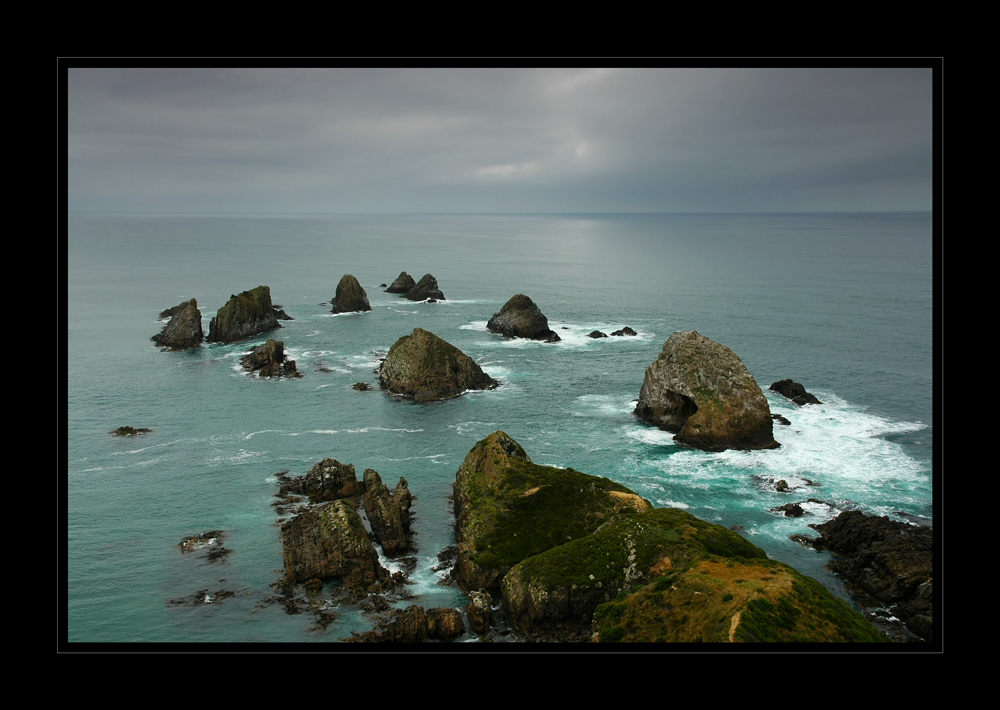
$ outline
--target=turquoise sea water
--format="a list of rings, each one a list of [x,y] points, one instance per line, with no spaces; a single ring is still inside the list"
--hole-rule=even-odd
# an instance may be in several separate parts
[[[68,245],[65,487],[67,584],[66,629],[69,642],[333,642],[370,627],[367,617],[347,607],[325,631],[311,629],[315,619],[263,603],[282,566],[280,535],[271,503],[279,470],[297,477],[325,457],[377,470],[390,488],[403,475],[416,497],[417,566],[406,604],[464,607],[468,600],[455,587],[440,586],[436,555],[454,541],[449,497],[456,470],[473,444],[499,428],[509,433],[537,463],[573,468],[621,482],[658,506],[677,506],[714,523],[743,526],[752,542],[844,596],[840,582],[823,568],[829,557],[788,540],[849,507],[880,515],[933,517],[932,224],[928,213],[885,214],[676,215],[70,216]],[[631,414],[646,370],[672,332],[692,329],[733,349],[765,391],[772,410],[793,423],[774,427],[779,450],[711,453],[686,449]],[[472,357],[503,386],[442,402],[419,404],[351,387],[360,380],[376,386],[379,356],[416,326],[432,331]],[[193,352],[161,353],[149,339],[162,328],[159,311],[196,297],[207,324],[231,295],[263,284],[291,317],[280,330],[233,345],[205,345]],[[485,330],[486,321],[515,293],[529,294],[564,340],[556,344],[504,339]],[[270,337],[282,340],[304,378],[260,381],[240,372],[239,356]],[[402,272],[436,275],[446,301],[415,304],[378,288]],[[367,290],[372,312],[332,316],[328,303],[344,273],[353,273]],[[223,564],[179,552],[182,537],[223,529],[231,554]],[[800,408],[766,387],[790,376],[825,404]],[[187,607],[166,603],[203,589],[238,592],[218,603]],[[805,518],[784,518],[769,509],[809,497],[832,505],[807,504]],[[153,428],[153,434],[119,439],[107,432],[121,425]],[[607,333],[627,325],[638,337],[589,339],[595,328]],[[798,488],[789,494],[773,490],[779,478]]]

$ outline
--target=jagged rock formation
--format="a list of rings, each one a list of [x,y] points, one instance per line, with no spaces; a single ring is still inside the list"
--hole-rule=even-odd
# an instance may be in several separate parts
[[[207,342],[228,343],[247,339],[268,331],[281,327],[272,304],[269,286],[259,286],[249,291],[245,291],[238,295],[232,295],[230,299],[211,320]]]
[[[350,274],[345,274],[337,285],[335,295],[332,301],[332,313],[359,312],[372,311],[366,292],[355,277]]]
[[[438,286],[438,282],[434,276],[430,274],[426,274],[404,295],[408,300],[417,301],[421,301],[429,299],[438,300],[446,300]]]
[[[278,495],[284,497],[294,494],[307,496],[313,502],[330,501],[363,495],[364,489],[363,484],[357,480],[356,470],[353,464],[344,464],[332,458],[326,458],[313,466],[305,476],[292,478],[282,477]]]
[[[200,346],[204,338],[202,324],[202,315],[198,307],[196,299],[191,300],[160,312],[160,318],[171,318],[158,335],[152,336],[151,340],[162,348],[173,351],[187,350]]]
[[[303,582],[313,578],[340,577],[345,587],[373,592],[381,591],[393,583],[392,575],[379,563],[378,554],[368,536],[354,503],[349,500],[340,499],[307,509],[282,524],[284,568],[287,580],[292,583]]]
[[[719,451],[727,449],[770,449],[780,445],[773,439],[772,421],[767,401],[761,390],[740,359],[728,348],[692,331],[675,333],[667,340],[657,360],[647,368],[634,414],[666,431],[676,432],[674,440],[682,444],[709,451]]]
[[[456,396],[467,390],[492,389],[499,386],[498,382],[486,374],[472,359],[450,344],[433,334],[417,327],[409,336],[403,336],[390,349],[379,369],[379,376],[382,387],[389,392],[411,397],[417,401],[427,401],[444,399]]]
[[[516,337],[540,340],[547,342],[555,342],[560,340],[559,336],[549,329],[547,319],[531,299],[523,294],[518,294],[513,297],[495,314],[491,317],[487,324],[488,330],[509,337]]]
[[[301,377],[294,360],[290,360],[285,357],[283,341],[277,341],[270,339],[265,344],[251,348],[250,352],[241,358],[242,367],[251,372],[256,372],[259,377]]]
[[[816,397],[805,390],[804,386],[789,379],[774,382],[769,389],[775,391],[796,403],[800,406],[807,404],[822,404]]]
[[[503,432],[496,432],[474,446],[457,472],[454,495],[458,549],[454,576],[468,592],[485,589],[501,597],[503,609],[513,628],[529,640],[588,641],[885,641],[884,636],[815,581],[776,561],[734,532],[675,509],[657,509],[622,485],[578,471],[535,465],[519,444]]]
[[[407,552],[410,548],[409,538],[410,526],[410,508],[412,499],[406,479],[401,477],[394,491],[390,493],[375,470],[369,468],[363,473],[364,485],[364,506],[373,534],[387,555],[392,556]]]
[[[623,328],[612,332],[611,335],[614,336],[637,336],[637,332],[631,328],[627,326]]]
[[[359,634],[354,631],[352,637],[343,640],[350,642],[374,642],[407,643],[422,642],[430,640],[450,641],[462,635],[465,631],[460,611],[455,609],[445,608],[434,608],[426,610],[420,606],[412,605],[403,609],[392,610],[385,618],[378,621],[374,630]]]
[[[848,582],[862,607],[892,606],[891,612],[915,634],[927,641],[933,641],[933,528],[916,526],[884,517],[867,516],[859,511],[848,511],[825,523],[809,525],[823,536],[813,541],[797,535],[798,541],[845,555],[831,560],[828,567]]]
[[[392,293],[405,294],[415,286],[415,281],[407,272],[403,271],[392,283],[389,287],[386,288],[386,293]]]

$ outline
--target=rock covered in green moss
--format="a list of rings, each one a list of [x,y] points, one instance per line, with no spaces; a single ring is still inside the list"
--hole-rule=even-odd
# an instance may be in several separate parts
[[[372,310],[366,292],[355,277],[350,274],[345,274],[337,285],[335,295],[332,301],[332,313],[365,312]]]
[[[454,493],[458,550],[454,576],[465,590],[498,589],[505,613],[512,627],[530,641],[853,641],[876,642],[886,638],[861,616],[813,580],[767,557],[766,553],[734,532],[673,508],[656,509],[629,489],[611,481],[576,471],[536,465],[517,442],[500,430],[475,445],[457,472]]]
[[[196,299],[192,299],[160,313],[160,318],[170,318],[168,322],[159,333],[151,338],[159,347],[173,351],[187,350],[199,347],[204,339],[202,324],[202,314],[198,307]]]
[[[269,287],[261,285],[254,289],[232,296],[226,304],[218,310],[217,315],[211,319],[208,342],[219,343],[228,343],[247,339],[268,331],[281,327],[272,304]]]
[[[390,349],[379,369],[379,376],[382,387],[388,392],[413,398],[417,401],[430,401],[450,398],[461,394],[467,390],[495,389],[500,384],[488,375],[468,356],[436,335],[417,327],[409,336],[403,336]]]
[[[657,360],[647,368],[634,414],[666,431],[676,432],[675,441],[691,447],[712,451],[731,449],[768,449],[780,446],[773,438],[772,421],[767,401],[753,377],[732,350],[693,331],[674,333],[666,342]]]
[[[590,533],[617,516],[631,514],[649,507],[648,503],[618,483],[572,470],[543,466],[533,463],[520,445],[505,433],[499,430],[474,446],[457,472],[454,492],[457,550],[455,575],[460,586],[465,590],[496,589],[507,572],[522,560]]]
[[[487,330],[509,337],[527,338],[549,342],[555,342],[560,340],[559,336],[549,329],[547,320],[538,307],[529,297],[523,294],[517,294],[507,301],[499,312],[495,313],[487,323]]]

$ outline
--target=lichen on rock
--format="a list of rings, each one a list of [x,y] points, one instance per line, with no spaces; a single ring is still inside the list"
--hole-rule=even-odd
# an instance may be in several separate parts
[[[379,369],[380,385],[388,392],[412,398],[417,401],[431,401],[454,397],[468,390],[494,389],[500,384],[487,374],[468,356],[436,335],[417,327],[410,335],[401,337],[390,349]]]
[[[282,327],[278,321],[271,299],[269,287],[261,285],[254,289],[232,296],[211,320],[207,341],[215,343],[228,343],[247,339],[268,331]]]
[[[780,446],[773,438],[773,423],[767,401],[753,377],[732,350],[693,331],[674,333],[666,342],[657,360],[647,368],[635,413],[640,418],[675,434],[674,440],[687,446],[712,451],[731,449],[768,449]]]

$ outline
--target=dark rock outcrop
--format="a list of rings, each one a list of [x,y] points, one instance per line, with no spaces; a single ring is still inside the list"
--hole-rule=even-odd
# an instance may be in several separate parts
[[[631,328],[627,326],[623,328],[612,332],[611,335],[614,336],[637,336],[637,332]]]
[[[160,313],[160,318],[171,318],[158,335],[153,336],[151,340],[162,348],[173,351],[178,351],[192,349],[200,346],[204,338],[202,323],[202,315],[198,307],[196,299],[192,299]]]
[[[523,294],[517,294],[506,302],[501,310],[492,316],[486,325],[489,330],[507,337],[515,337],[533,339],[548,342],[555,342],[560,340],[559,336],[549,329],[547,319],[533,301],[527,296]]]
[[[760,388],[739,358],[728,348],[692,331],[674,333],[666,342],[657,360],[647,368],[634,414],[666,431],[676,432],[674,440],[687,446],[712,451],[731,449],[771,449],[779,446],[773,437],[769,406]]]
[[[344,464],[332,458],[326,458],[314,465],[304,477],[280,477],[279,496],[286,497],[291,494],[305,495],[313,502],[330,501],[363,495],[364,489],[363,484],[357,480],[354,464]]]
[[[768,390],[775,391],[796,403],[800,406],[807,404],[822,404],[816,397],[805,390],[804,386],[789,379],[774,382]]]
[[[355,390],[360,391],[368,391],[373,388],[365,382],[357,382],[351,387]]]
[[[403,271],[386,289],[385,293],[390,293],[405,294],[409,291],[416,285],[414,280],[407,272]]]
[[[434,300],[446,300],[438,286],[438,282],[434,276],[430,274],[426,274],[404,295],[408,300],[417,301],[421,301],[429,299]]]
[[[464,634],[465,630],[460,611],[455,609],[445,608],[434,608],[426,610],[421,606],[414,605],[401,609],[393,610],[384,618],[379,620],[374,630],[360,634],[355,633],[345,641],[352,642],[369,642],[408,643],[431,641],[450,641]]]
[[[885,641],[884,636],[815,581],[778,562],[738,534],[677,509],[655,507],[622,485],[578,471],[535,465],[516,441],[497,431],[473,447],[457,472],[454,494],[458,548],[455,577],[466,591],[486,589],[500,596],[504,614],[513,629],[530,641],[680,641],[684,642],[797,641]],[[483,622],[473,621],[477,634]]]
[[[439,400],[454,397],[467,390],[495,389],[500,384],[488,375],[469,357],[452,345],[433,334],[418,327],[409,336],[403,336],[390,349],[379,369],[380,385],[388,392],[407,396],[419,401]]]
[[[229,343],[250,338],[260,334],[280,327],[271,300],[269,286],[259,286],[249,291],[245,291],[238,295],[232,295],[230,299],[211,320],[207,342]]]
[[[295,361],[285,358],[283,341],[277,341],[270,339],[265,344],[251,348],[250,352],[241,358],[242,367],[251,372],[256,372],[259,377],[301,377],[297,370]]]
[[[890,605],[893,613],[913,632],[925,640],[933,641],[933,528],[917,526],[883,517],[867,516],[859,511],[846,511],[827,523],[811,525],[823,537],[809,542],[816,548],[827,549],[845,556],[836,558],[828,564],[829,568],[848,582],[856,593],[859,604],[866,607]]]
[[[152,430],[148,428],[134,428],[130,426],[123,426],[109,432],[117,436],[134,436],[152,432]]]
[[[588,334],[588,337],[596,339],[599,338],[604,338],[608,337],[608,335],[598,330],[595,330]]]
[[[338,576],[346,588],[377,592],[393,584],[393,577],[379,562],[378,556],[353,502],[341,499],[305,510],[281,525],[285,576],[290,583],[304,582],[312,578],[323,579]]]
[[[364,471],[364,508],[374,536],[387,555],[394,556],[411,550],[409,539],[410,508],[412,500],[405,478],[401,477],[394,492],[390,493],[375,470],[369,468]]]
[[[332,313],[365,312],[372,310],[366,292],[355,277],[350,274],[345,274],[337,285],[335,295],[332,301]]]

